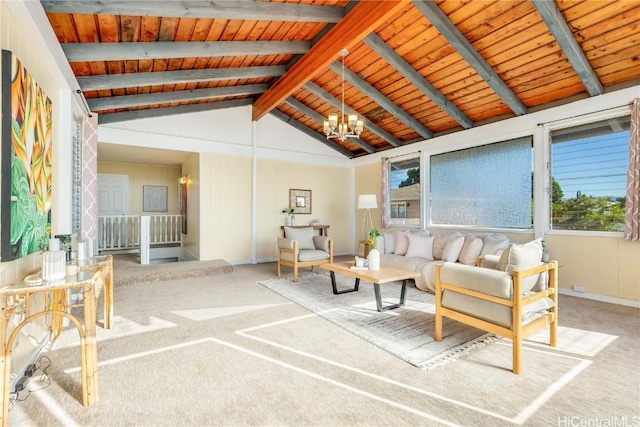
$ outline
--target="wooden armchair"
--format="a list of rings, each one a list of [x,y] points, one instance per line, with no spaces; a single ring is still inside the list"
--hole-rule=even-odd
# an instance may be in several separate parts
[[[442,341],[442,318],[447,317],[474,327],[511,339],[513,343],[513,372],[519,375],[522,371],[522,340],[532,333],[550,324],[550,345],[555,347],[557,342],[558,307],[557,294],[557,261],[550,262],[522,270],[502,271],[498,269],[478,267],[454,263],[445,263],[436,267],[436,294],[435,341]]]
[[[293,268],[294,276],[294,282],[298,282],[299,267],[311,267],[312,272],[315,266],[333,262],[333,240],[326,236],[317,236],[313,235],[313,228],[306,229],[287,229],[285,226],[286,238],[278,237],[277,260],[278,277],[281,277],[281,266],[288,266]]]

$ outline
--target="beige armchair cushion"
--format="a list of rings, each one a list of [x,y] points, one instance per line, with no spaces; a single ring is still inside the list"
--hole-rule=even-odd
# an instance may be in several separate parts
[[[330,239],[328,236],[313,236],[314,249],[315,249],[329,253],[330,249],[329,245]]]
[[[519,270],[526,270],[541,265],[542,253],[542,246],[541,239],[537,239],[522,245],[512,244],[503,252],[497,265],[497,269],[509,273]],[[522,291],[526,292],[532,289],[538,280],[539,274],[535,274],[522,279]]]
[[[294,228],[285,226],[285,236],[289,239],[298,241],[298,246],[300,250],[309,249],[313,250],[315,247],[313,240],[314,234],[314,230],[312,227],[306,228]]]

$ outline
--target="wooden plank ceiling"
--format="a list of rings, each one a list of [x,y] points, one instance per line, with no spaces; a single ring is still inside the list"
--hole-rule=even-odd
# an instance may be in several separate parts
[[[41,1],[90,109],[98,113],[100,124],[252,104],[254,121],[270,113],[351,158],[403,145],[547,107],[578,97],[592,96],[640,83],[640,0],[553,0],[372,1],[354,2],[332,0],[222,1]],[[324,137],[322,119],[332,112],[340,113],[342,100],[342,60],[344,64],[344,112],[354,111],[364,119],[364,132],[358,137],[341,141]],[[343,60],[339,53],[343,47],[350,51]]]

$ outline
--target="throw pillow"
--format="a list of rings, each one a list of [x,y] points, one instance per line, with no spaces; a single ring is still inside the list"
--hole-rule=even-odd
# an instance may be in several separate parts
[[[477,259],[480,255],[483,245],[483,240],[475,236],[467,236],[464,243],[463,247],[458,258],[458,261],[463,264],[470,265],[477,265]]]
[[[395,231],[395,246],[394,253],[397,255],[405,255],[408,249],[408,237],[409,231]]]
[[[285,234],[287,238],[298,241],[298,246],[299,250],[308,249],[315,250],[315,246],[313,240],[314,233],[314,229],[310,227],[308,228],[293,228],[285,226]]]
[[[434,242],[433,253],[434,259],[443,259],[442,256],[445,247],[448,241],[453,237],[462,236],[459,232],[438,232],[434,234]]]
[[[395,238],[395,232],[383,232],[382,234],[384,238],[384,253],[389,254],[394,254],[395,250],[396,241]]]
[[[499,255],[503,251],[509,247],[509,240],[505,237],[501,237],[486,235],[483,239],[483,246],[479,257],[483,257],[486,255]]]
[[[537,239],[522,245],[515,244],[511,244],[508,249],[504,250],[497,265],[497,269],[511,273],[518,270],[524,270],[538,266],[542,264],[541,260],[542,256],[542,246],[541,239]],[[539,274],[534,275],[523,278],[522,283],[522,292],[527,292],[531,290],[538,280]]]
[[[448,262],[453,262],[455,263],[458,259],[466,238],[462,235],[458,236],[455,236],[448,240],[443,251],[442,256],[442,260]]]
[[[423,236],[416,234],[408,234],[408,248],[406,253],[406,257],[413,257],[424,258],[429,260],[433,259],[432,251],[433,247],[433,237]]]

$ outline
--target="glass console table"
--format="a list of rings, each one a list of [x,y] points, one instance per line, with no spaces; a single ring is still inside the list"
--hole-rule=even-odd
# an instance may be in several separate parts
[[[50,328],[51,340],[55,340],[62,331],[63,319],[68,319],[78,332],[81,358],[82,402],[83,406],[90,406],[98,401],[98,370],[96,336],[96,316],[98,297],[104,292],[104,328],[110,328],[112,323],[113,303],[113,280],[112,255],[93,257],[79,262],[77,274],[55,282],[38,281],[31,275],[18,282],[0,289],[0,382],[2,386],[2,426],[7,426],[10,389],[11,361],[12,351],[21,330],[32,321],[43,316],[51,316],[51,324]],[[9,331],[10,319],[14,316],[22,316],[22,321]],[[74,307],[83,307],[83,313],[81,318],[73,316],[69,310]],[[71,304],[69,295],[74,292],[82,292],[82,299]],[[34,305],[33,298],[37,295],[43,295],[45,304]]]

